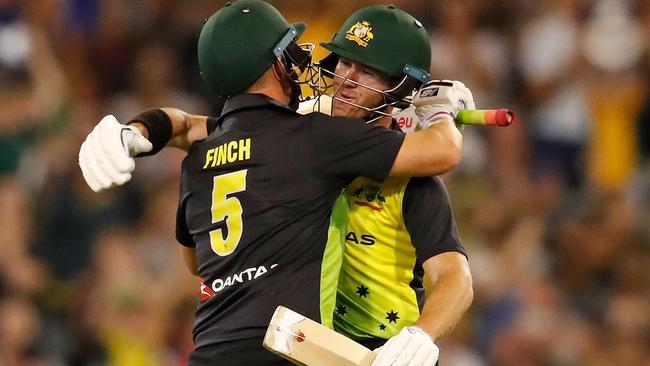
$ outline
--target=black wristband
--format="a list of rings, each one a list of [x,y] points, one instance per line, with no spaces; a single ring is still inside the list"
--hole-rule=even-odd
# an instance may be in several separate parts
[[[127,125],[135,123],[140,123],[144,125],[148,132],[148,140],[153,144],[153,149],[148,152],[135,155],[138,157],[154,155],[164,148],[171,138],[173,130],[172,122],[169,116],[165,112],[158,108],[153,108],[140,113],[128,122]]]

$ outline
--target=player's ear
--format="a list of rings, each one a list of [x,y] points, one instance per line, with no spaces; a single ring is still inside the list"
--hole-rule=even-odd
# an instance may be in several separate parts
[[[272,68],[273,74],[276,79],[286,94],[289,96],[291,95],[291,83],[284,67],[282,60],[278,58],[273,64],[271,68]]]
[[[271,67],[275,78],[282,84],[284,79],[285,74],[282,62],[278,57],[274,63],[273,63]]]

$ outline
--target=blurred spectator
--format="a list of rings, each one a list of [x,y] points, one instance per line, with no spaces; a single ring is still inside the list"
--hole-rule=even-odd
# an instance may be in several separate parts
[[[0,240],[3,244],[3,249],[0,253],[0,293],[17,294],[24,296],[35,296],[47,285],[47,271],[39,260],[32,255],[29,244],[29,234],[32,223],[25,195],[16,179],[5,178],[0,180],[0,212],[4,216],[0,223]]]
[[[633,16],[632,2],[609,0],[600,0],[595,2],[586,21],[582,46],[586,60],[591,67],[591,75],[588,79],[590,104],[594,121],[591,144],[589,151],[588,172],[591,183],[600,189],[619,191],[627,187],[637,165],[638,155],[634,125],[643,97],[643,86],[639,68],[645,45],[642,36],[641,26]]]
[[[40,326],[38,313],[33,303],[27,298],[17,296],[13,297],[3,298],[0,302],[0,360],[3,365],[46,366],[46,363],[36,346],[40,330]]]
[[[511,22],[500,16],[501,21],[487,22],[484,15],[489,9],[480,6],[480,2],[469,0],[449,2],[441,2],[429,10],[436,16],[440,27],[431,33],[431,42],[433,55],[431,75],[437,79],[461,79],[472,91],[479,109],[503,108],[507,106],[522,114],[517,105],[512,105],[511,96],[515,76],[513,71],[515,67],[509,40],[504,35]],[[474,129],[463,130],[465,152],[463,160],[453,174],[461,173],[479,175],[487,173],[500,185],[516,185],[525,177],[525,167],[528,147],[525,141],[524,130],[522,124],[515,124],[506,130]],[[487,28],[495,23],[499,26],[496,28]]]
[[[45,30],[16,19],[5,25],[0,24],[0,85],[0,107],[3,111],[3,115],[0,119],[0,175],[14,172],[24,151],[32,144],[38,132],[50,128],[46,123],[53,123],[66,102],[66,83],[64,75],[53,54],[45,34]]]
[[[138,218],[141,211],[139,191],[138,186],[128,186],[103,195],[93,195],[87,188],[78,172],[76,161],[81,138],[99,114],[97,109],[98,105],[88,98],[84,102],[76,101],[71,105],[67,123],[71,128],[59,133],[49,134],[40,138],[38,146],[30,151],[21,170],[24,176],[31,178],[34,201],[34,218],[37,222],[32,233],[32,240],[35,253],[48,263],[55,278],[64,281],[70,281],[88,266],[90,254],[99,232],[117,225],[123,225]]]
[[[591,117],[588,109],[582,72],[583,68],[579,50],[582,2],[578,0],[547,0],[534,5],[539,12],[523,24],[520,34],[518,55],[521,61],[519,65],[522,72],[527,101],[530,106],[529,131],[533,148],[533,165],[535,176],[544,178],[548,177],[572,188],[578,187],[584,179],[584,152],[590,137]]]

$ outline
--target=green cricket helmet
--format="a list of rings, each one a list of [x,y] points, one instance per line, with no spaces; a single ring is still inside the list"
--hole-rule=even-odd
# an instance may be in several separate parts
[[[277,59],[287,55],[287,48],[295,51],[300,49],[294,42],[305,30],[306,25],[302,23],[289,24],[279,11],[269,4],[260,0],[241,0],[227,3],[210,17],[202,28],[198,42],[198,60],[202,78],[214,93],[221,96],[228,96],[244,92],[264,74]],[[299,62],[306,62],[307,55],[298,53]]]
[[[410,96],[414,90],[430,79],[429,71],[431,66],[431,48],[428,33],[418,20],[406,12],[392,5],[373,5],[362,8],[351,15],[333,37],[332,41],[320,44],[332,53],[320,62],[321,74],[333,78],[339,78],[355,83],[344,76],[333,73],[340,56],[355,61],[384,73],[395,82],[391,89],[381,91],[356,83],[361,86],[383,94],[384,104],[371,108],[354,104],[337,98],[335,93],[333,98],[366,110],[386,115],[382,111],[389,105],[395,105],[402,109],[409,105],[404,98]]]

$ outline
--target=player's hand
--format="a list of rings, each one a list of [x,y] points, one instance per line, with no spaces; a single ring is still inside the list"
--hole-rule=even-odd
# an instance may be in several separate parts
[[[79,153],[79,162],[85,181],[93,191],[97,192],[118,185],[122,185],[131,179],[131,173],[135,167],[135,163],[132,157],[138,154],[152,150],[153,146],[140,132],[137,128],[120,124],[113,115],[106,115],[90,133],[82,144]]]
[[[377,356],[371,366],[387,366],[391,365],[400,366],[434,366],[438,359],[439,350],[430,337],[419,327],[414,326],[403,328],[400,333],[392,337],[381,347],[376,350]]]
[[[459,110],[463,109],[467,109],[471,110],[475,109],[474,100],[471,92],[461,81],[441,80],[432,80],[421,87],[416,93],[413,98],[413,103],[415,107],[415,112],[419,119],[420,127],[425,128],[440,121],[441,117],[442,118],[454,121]]]

